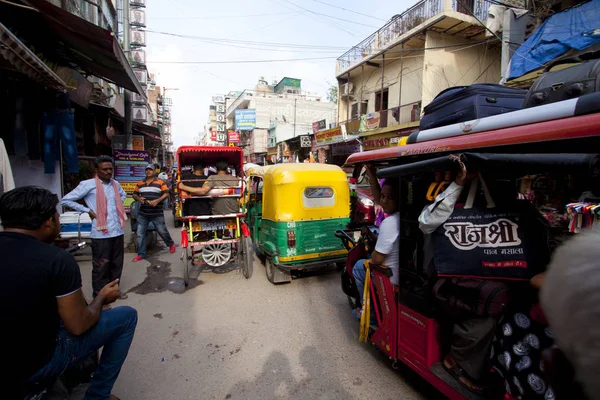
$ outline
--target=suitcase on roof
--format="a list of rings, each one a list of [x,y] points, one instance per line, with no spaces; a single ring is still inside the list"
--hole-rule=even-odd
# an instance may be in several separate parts
[[[512,88],[494,84],[475,84],[468,86],[460,86],[449,88],[439,93],[430,104],[424,108],[424,114],[420,122],[420,131],[434,128],[510,112],[518,110],[522,108],[527,91],[523,89]]]

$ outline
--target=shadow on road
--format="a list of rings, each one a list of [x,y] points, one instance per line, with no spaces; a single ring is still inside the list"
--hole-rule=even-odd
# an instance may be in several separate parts
[[[272,352],[264,364],[262,371],[254,380],[241,381],[235,384],[228,393],[225,399],[317,399],[321,398],[336,399],[354,399],[335,379],[331,379],[334,375],[327,370],[322,356],[313,345],[302,348],[299,357],[299,361],[301,366],[308,375],[300,379],[292,371],[289,359],[282,353],[278,351]]]

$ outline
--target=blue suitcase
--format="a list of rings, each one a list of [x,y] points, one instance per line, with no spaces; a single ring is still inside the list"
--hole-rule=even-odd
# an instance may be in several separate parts
[[[507,87],[495,84],[474,84],[469,86],[460,86],[449,88],[439,93],[424,109],[424,114],[420,122],[420,130],[424,130],[467,121],[515,111],[523,108],[524,101],[528,90]]]

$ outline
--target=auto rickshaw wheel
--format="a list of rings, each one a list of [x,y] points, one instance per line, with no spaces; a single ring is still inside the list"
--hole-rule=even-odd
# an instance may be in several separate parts
[[[243,237],[241,241],[241,254],[240,254],[242,262],[242,271],[245,278],[248,279],[252,276],[253,272],[253,262],[252,245],[250,237]]]
[[[288,283],[292,281],[291,272],[281,270],[275,266],[273,262],[272,257],[267,257],[265,263],[267,279],[273,284]]]
[[[187,287],[189,284],[189,275],[190,261],[188,255],[188,247],[184,247],[182,253],[183,273],[184,285]]]
[[[202,256],[207,265],[214,267],[218,267],[222,266],[230,260],[232,253],[231,244],[225,243],[221,244],[217,243],[218,244],[211,244],[207,245],[202,248]]]

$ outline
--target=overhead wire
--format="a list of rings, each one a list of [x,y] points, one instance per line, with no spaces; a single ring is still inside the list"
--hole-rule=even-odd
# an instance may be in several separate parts
[[[372,28],[378,29],[380,27],[376,26],[370,25],[359,22],[346,19],[337,17],[322,13],[311,10],[296,4],[288,0],[283,0],[283,1],[296,7],[300,8],[305,11],[313,14],[318,15],[329,18],[345,22]]]
[[[335,8],[340,9],[347,12],[352,13],[366,17],[379,20],[381,21],[388,22],[386,21],[388,20],[377,17],[369,15],[342,7],[322,1],[318,0],[312,0],[312,1],[326,5]]]
[[[229,19],[248,18],[253,17],[251,18],[260,17],[270,16],[285,15],[293,14],[296,12],[291,11],[289,12],[272,13],[254,14],[241,15],[229,16],[205,16],[197,17],[199,16],[193,17],[161,17],[147,18],[150,20],[196,20],[205,19],[209,20],[216,19]]]

